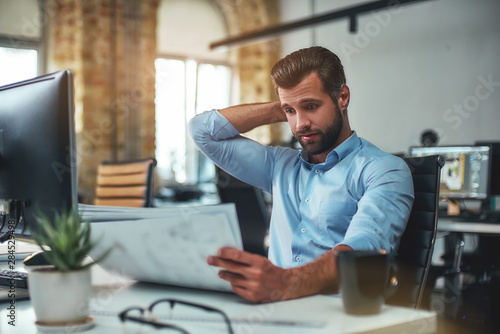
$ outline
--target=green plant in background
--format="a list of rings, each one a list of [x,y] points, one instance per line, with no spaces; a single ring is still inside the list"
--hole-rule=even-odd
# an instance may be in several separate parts
[[[56,267],[60,271],[65,272],[84,269],[100,261],[110,253],[111,249],[109,249],[97,259],[92,262],[84,264],[84,260],[88,254],[98,243],[91,241],[91,227],[88,221],[84,222],[82,216],[73,210],[63,210],[62,213],[56,212],[52,220],[42,213],[37,216],[38,230],[34,231],[30,230],[31,236],[44,252],[43,254],[47,261]]]

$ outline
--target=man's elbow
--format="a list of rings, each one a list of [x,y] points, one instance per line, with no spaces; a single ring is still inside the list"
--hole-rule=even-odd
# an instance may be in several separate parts
[[[199,117],[199,115],[195,116],[189,120],[188,125],[188,132],[191,137],[195,143],[199,148],[203,147],[205,142],[209,141],[210,137],[210,136],[204,127],[203,121],[203,117]]]
[[[200,127],[199,121],[199,117],[195,116],[189,120],[188,125],[188,132],[190,136],[194,139],[195,139],[197,133]]]

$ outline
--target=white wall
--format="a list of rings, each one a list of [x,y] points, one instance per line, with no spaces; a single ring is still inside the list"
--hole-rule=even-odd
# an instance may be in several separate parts
[[[159,54],[175,55],[186,57],[193,57],[199,59],[206,60],[227,61],[227,52],[216,52],[210,51],[209,46],[210,43],[227,37],[227,31],[222,14],[210,0],[161,0],[158,13],[157,38],[157,50]]]
[[[43,24],[39,16],[39,10],[37,0],[18,0],[14,1],[0,0],[0,35],[5,35],[25,38],[30,39],[39,39],[42,35],[42,28]]]
[[[393,8],[388,11],[367,14],[359,17],[358,33],[350,34],[348,19],[328,23],[286,34],[283,38],[283,55],[313,44],[322,45],[337,53],[343,62],[352,96],[349,111],[351,126],[361,136],[389,152],[404,152],[412,145],[419,145],[421,131],[430,128],[436,130],[441,137],[440,144],[472,144],[477,140],[489,140],[500,141],[500,30],[500,0],[436,0]],[[281,0],[283,21],[292,21],[312,15],[311,0]],[[367,1],[347,1],[315,0],[314,7],[316,15]]]

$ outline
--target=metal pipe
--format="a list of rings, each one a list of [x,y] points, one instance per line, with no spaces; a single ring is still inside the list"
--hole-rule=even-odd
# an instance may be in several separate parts
[[[211,50],[224,47],[232,46],[266,38],[269,38],[298,29],[326,22],[346,18],[351,18],[351,30],[355,22],[355,18],[357,15],[372,11],[379,10],[412,3],[427,1],[429,0],[381,0],[369,3],[338,10],[321,15],[315,16],[305,19],[279,25],[275,25],[261,30],[229,38],[211,43],[209,46]]]

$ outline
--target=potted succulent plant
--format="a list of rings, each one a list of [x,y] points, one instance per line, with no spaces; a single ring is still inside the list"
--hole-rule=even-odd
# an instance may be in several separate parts
[[[75,211],[65,211],[56,214],[52,220],[43,214],[37,217],[38,229],[31,234],[36,243],[42,248],[44,257],[51,266],[37,267],[28,270],[28,279],[30,299],[36,316],[36,325],[41,329],[45,327],[72,327],[72,330],[85,329],[93,325],[93,319],[89,317],[89,303],[92,292],[90,266],[106,256],[109,250],[98,259],[91,261],[87,256],[88,252],[97,244],[91,241],[91,228],[89,222],[82,222],[82,216]]]

